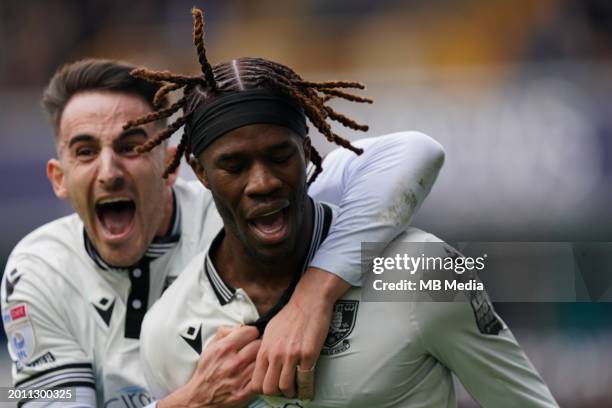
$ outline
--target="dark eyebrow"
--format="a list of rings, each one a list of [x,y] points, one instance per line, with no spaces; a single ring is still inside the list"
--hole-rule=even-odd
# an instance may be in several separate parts
[[[268,148],[268,151],[272,151],[281,150],[293,147],[293,146],[290,142],[284,141],[273,145]]]
[[[270,146],[270,150],[283,149],[287,147],[291,147],[291,143],[287,142],[281,142],[274,145]]]
[[[137,135],[137,136],[141,135],[145,137],[146,138],[148,138],[148,134],[143,127],[135,127],[126,130],[121,133],[116,141],[120,141],[131,136]]]
[[[148,139],[148,134],[143,128],[139,127],[135,127],[124,131],[120,134],[118,138],[115,142],[118,142],[131,136],[138,135],[146,136],[144,137]],[[94,142],[97,140],[94,136],[87,134],[78,134],[70,139],[68,144],[68,148],[70,148],[75,144],[81,142]]]
[[[239,160],[244,159],[245,155],[244,155],[240,153],[222,153],[215,161],[219,163],[235,160]]]
[[[71,138],[68,144],[68,148],[70,148],[75,144],[81,142],[92,142],[96,140],[93,136],[86,134],[80,134]]]
[[[222,153],[216,158],[215,162],[220,163],[236,160],[244,160],[247,155],[241,152],[233,153]],[[294,148],[294,146],[291,142],[283,141],[268,147],[266,150],[267,153],[273,153],[277,151],[280,151]]]

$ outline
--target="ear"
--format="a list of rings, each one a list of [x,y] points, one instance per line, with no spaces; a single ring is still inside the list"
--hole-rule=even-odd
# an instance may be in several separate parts
[[[210,189],[209,185],[209,181],[206,172],[204,168],[198,159],[194,158],[192,158],[189,162],[190,165],[197,177],[204,186],[208,189]]]
[[[307,135],[304,139],[303,143],[303,147],[306,166],[309,163],[311,155],[311,141],[310,139]]]
[[[166,168],[172,161],[175,156],[177,150],[177,146],[167,146],[165,153],[164,168]],[[180,169],[180,165],[173,173],[169,174],[166,180],[166,184],[169,188],[174,184],[178,176]]]
[[[46,172],[55,194],[58,198],[63,199],[68,199],[68,193],[67,189],[65,185],[65,177],[63,169],[61,164],[58,159],[50,159],[47,163]]]

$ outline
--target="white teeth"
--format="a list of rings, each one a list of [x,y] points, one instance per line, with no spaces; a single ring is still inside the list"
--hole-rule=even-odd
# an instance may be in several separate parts
[[[111,198],[106,198],[99,201],[98,200],[98,204],[107,204],[119,202],[131,202],[133,201],[129,198],[125,197],[109,197]]]
[[[279,210],[275,210],[268,213],[263,214],[257,217],[263,217],[267,216],[272,215],[281,211],[283,210],[281,209],[277,209]]]

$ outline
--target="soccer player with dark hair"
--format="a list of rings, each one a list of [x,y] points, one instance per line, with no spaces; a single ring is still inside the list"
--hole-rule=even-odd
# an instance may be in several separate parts
[[[124,406],[139,407],[151,402],[139,356],[141,325],[146,312],[198,252],[206,248],[222,224],[210,193],[195,182],[186,182],[176,178],[176,154],[196,147],[182,143],[176,148],[156,143],[187,119],[182,119],[165,130],[167,113],[183,105],[184,98],[172,105],[165,101],[167,93],[185,84],[187,97],[200,92],[208,74],[190,78],[160,74],[168,83],[153,83],[129,76],[132,66],[114,61],[86,60],[67,65],[56,72],[45,91],[43,102],[54,130],[58,157],[48,161],[47,174],[57,196],[70,202],[76,213],[47,224],[28,235],[11,252],[3,278],[1,294],[4,326],[9,342],[14,382],[18,388],[76,387],[77,401],[55,403],[63,407]],[[310,366],[322,346],[335,300],[350,284],[359,284],[363,276],[353,267],[360,262],[359,243],[366,235],[387,243],[403,230],[429,191],[444,158],[440,146],[426,136],[412,131],[357,142],[354,151],[366,150],[360,157],[350,151],[333,152],[321,163],[325,169],[311,186],[311,194],[340,205],[338,217],[285,308],[269,323],[260,352],[262,386],[273,393],[279,389],[278,375],[288,369],[294,374],[296,365]],[[232,376],[223,368],[245,357],[238,352],[203,354],[201,367],[205,371],[193,377],[206,385],[188,396],[201,406],[227,406],[249,391],[243,388],[242,377],[252,377],[248,368],[241,377]],[[356,84],[312,84],[292,79],[292,86],[316,127],[329,137],[334,138],[324,119],[333,119],[357,129],[366,129],[325,107],[324,101],[332,96],[357,99],[339,88]],[[228,350],[248,343],[259,335],[256,329],[245,326],[215,340],[216,347]],[[277,213],[255,214],[254,226],[268,232],[275,228]],[[221,93],[224,75],[231,79],[232,65],[224,72],[215,73]],[[260,73],[274,78],[286,74],[273,72],[272,66]],[[405,206],[401,199],[409,191],[415,199]],[[148,145],[149,152],[135,151],[142,143]],[[273,159],[282,162],[283,146]],[[297,356],[281,364],[282,356]],[[298,122],[299,132],[305,132],[305,124]],[[274,355],[267,359],[265,350],[274,350]],[[258,349],[251,346],[251,361]],[[220,390],[231,391],[218,399]],[[252,71],[246,60],[243,71]],[[256,71],[262,64],[252,60]],[[143,115],[152,120],[138,121]]]
[[[221,327],[245,324],[257,327],[260,333],[291,296],[316,251],[325,244],[338,216],[337,207],[313,199],[307,194],[307,162],[320,163],[307,135],[306,117],[324,133],[329,129],[325,119],[337,119],[349,126],[360,126],[326,106],[327,94],[357,101],[363,100],[335,88],[359,86],[350,82],[310,83],[280,63],[258,58],[241,58],[213,66],[206,60],[201,38],[196,44],[204,74],[196,82],[184,81],[183,116],[175,122],[187,125],[179,146],[204,186],[210,190],[224,223],[205,252],[197,255],[147,315],[143,324],[142,355],[146,378],[161,407],[180,405],[181,394],[199,388],[198,375],[202,370],[200,355]],[[360,287],[352,287],[337,300],[324,352],[316,366],[317,393],[312,401],[293,397],[294,372],[283,368],[276,378],[257,378],[257,369],[251,384],[254,393],[273,394],[265,383],[278,384],[286,397],[263,395],[251,402],[246,395],[243,402],[253,407],[413,407],[451,407],[456,405],[451,373],[455,373],[483,406],[554,407],[556,402],[502,320],[495,314],[485,294],[478,302],[486,305],[487,313],[476,313],[475,302],[450,303],[412,302],[362,302]],[[442,242],[431,234],[409,227],[384,250],[382,256],[390,256],[401,242]],[[141,147],[147,152],[177,129],[171,125],[166,133]],[[236,374],[249,370],[253,363],[246,359],[229,367]],[[231,351],[250,356],[253,348],[249,345],[231,350],[215,348],[218,354]],[[355,152],[353,145],[328,131],[327,138]],[[134,74],[152,80],[162,79],[161,74],[141,69]],[[154,114],[129,124],[126,128],[160,118]],[[163,79],[177,83],[181,76],[164,72]],[[201,13],[195,9],[196,33],[203,23]],[[314,367],[298,365],[298,373],[312,374]]]

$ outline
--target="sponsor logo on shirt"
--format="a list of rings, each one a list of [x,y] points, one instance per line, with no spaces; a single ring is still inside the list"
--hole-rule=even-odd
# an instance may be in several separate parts
[[[17,372],[20,372],[26,367],[32,368],[51,363],[56,361],[55,356],[50,352],[48,352],[26,364],[24,364],[20,361],[16,361],[16,366]]]
[[[18,320],[26,317],[27,313],[26,312],[26,308],[25,304],[21,304],[12,308],[10,311],[11,317],[13,321],[17,321]]]
[[[22,322],[26,321],[28,316],[26,306],[25,304],[20,304],[2,312],[2,316],[3,320],[5,326],[12,325]]]
[[[149,404],[154,400],[147,390],[141,387],[135,386],[131,386],[119,390],[117,395],[105,401],[104,408],[142,408]]]

